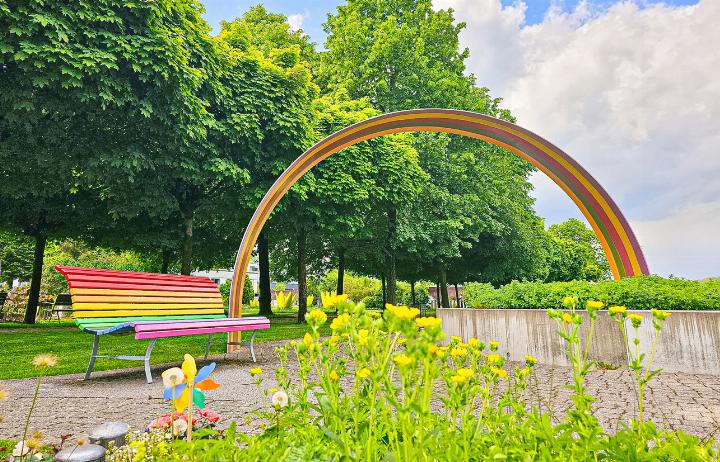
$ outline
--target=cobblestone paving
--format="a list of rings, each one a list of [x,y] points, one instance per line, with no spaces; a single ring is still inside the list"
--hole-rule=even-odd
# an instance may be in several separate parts
[[[136,429],[143,429],[153,417],[169,410],[160,398],[162,387],[159,375],[167,366],[154,367],[155,384],[146,384],[142,369],[101,372],[93,375],[93,380],[84,383],[80,374],[45,378],[36,410],[32,418],[31,429],[41,431],[50,439],[69,433],[81,436],[102,422],[115,420],[127,422]],[[651,382],[646,393],[646,417],[667,428],[680,429],[704,437],[709,435],[720,436],[720,376],[666,373],[659,376]],[[254,364],[250,362],[246,350],[237,355],[217,356],[218,368],[213,378],[222,385],[220,389],[208,393],[208,407],[220,413],[225,421],[237,420],[242,431],[258,431],[255,427],[245,421],[268,400],[256,388],[248,371]],[[587,381],[590,392],[598,399],[593,406],[602,424],[611,432],[619,423],[637,414],[637,402],[631,374],[627,370],[613,370],[601,370],[591,373]],[[570,390],[563,387],[570,379],[569,369],[538,366],[528,392],[529,401],[543,410],[552,409],[558,418],[570,404]],[[6,418],[0,425],[0,438],[16,439],[21,437],[22,425],[31,402],[35,379],[0,381],[0,387],[9,393],[8,399],[0,403],[0,415]],[[257,345],[258,365],[270,372],[277,364],[273,349],[278,342]],[[267,387],[274,385],[273,380],[267,380]]]

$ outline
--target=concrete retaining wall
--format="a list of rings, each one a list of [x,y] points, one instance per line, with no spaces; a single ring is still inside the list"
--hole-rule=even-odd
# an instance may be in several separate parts
[[[437,315],[443,319],[443,328],[448,336],[458,335],[466,340],[472,336],[484,341],[495,340],[501,342],[500,353],[514,361],[522,361],[526,354],[536,356],[542,364],[569,365],[561,346],[561,340],[556,333],[556,322],[548,318],[545,310],[529,309],[439,309]],[[720,312],[684,311],[674,311],[664,324],[659,340],[652,368],[661,368],[666,371],[720,375]],[[604,310],[599,314],[595,332],[589,354],[592,359],[614,365],[624,364],[628,358],[621,330]],[[652,323],[652,316],[649,311],[634,311],[646,318],[638,332],[642,352],[649,353],[655,333]],[[587,338],[589,323],[586,312],[581,312],[585,319],[581,328],[581,339]],[[625,328],[631,343],[634,336],[634,331],[627,320]]]

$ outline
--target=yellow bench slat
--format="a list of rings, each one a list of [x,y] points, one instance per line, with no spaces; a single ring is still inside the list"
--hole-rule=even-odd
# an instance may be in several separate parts
[[[224,303],[175,303],[171,304],[151,303],[140,303],[136,304],[124,303],[73,303],[73,311],[92,311],[96,310],[100,311],[111,310],[164,310],[187,309],[203,309],[224,308]]]
[[[224,309],[178,309],[174,310],[163,309],[159,310],[119,310],[105,311],[101,310],[95,311],[73,311],[73,318],[98,318],[121,317],[155,316],[172,315],[214,314],[224,314]]]

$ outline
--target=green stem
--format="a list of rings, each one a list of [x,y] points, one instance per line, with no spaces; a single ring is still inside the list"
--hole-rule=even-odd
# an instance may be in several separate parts
[[[21,441],[22,447],[22,453],[24,453],[27,448],[26,445],[27,434],[29,427],[32,413],[36,405],[39,392],[43,375],[43,373],[38,375],[37,382],[31,405],[27,415],[23,433],[23,437]],[[21,460],[25,460],[25,456],[23,455]]]

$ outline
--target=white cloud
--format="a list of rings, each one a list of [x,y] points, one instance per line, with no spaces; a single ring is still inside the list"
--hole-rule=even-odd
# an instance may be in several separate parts
[[[305,20],[309,18],[310,14],[308,10],[306,10],[302,13],[293,14],[288,16],[288,22],[290,26],[290,31],[296,31],[302,29],[302,26]]]
[[[436,8],[454,7],[456,18],[469,24],[460,39],[470,50],[469,71],[499,96],[518,118],[518,123],[555,143],[581,163],[608,191],[631,221],[647,231],[638,233],[652,271],[694,277],[720,272],[685,255],[710,255],[720,261],[720,249],[708,239],[697,239],[701,235],[715,237],[720,231],[720,221],[702,216],[698,211],[718,210],[708,206],[720,197],[720,97],[720,26],[720,1],[704,0],[695,6],[673,7],[661,4],[640,6],[633,1],[624,1],[599,10],[584,2],[571,12],[550,9],[541,24],[525,25],[525,3],[503,7],[498,0],[435,0]],[[573,204],[547,179],[536,177],[537,210],[551,222],[563,221],[566,216],[578,216]],[[687,242],[684,255],[662,244]],[[688,217],[693,217],[693,239],[686,239]]]

